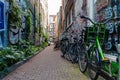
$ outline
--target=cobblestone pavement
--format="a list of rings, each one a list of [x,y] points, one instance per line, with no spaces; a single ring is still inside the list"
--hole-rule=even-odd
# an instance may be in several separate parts
[[[31,59],[26,63],[19,67],[14,71],[4,78],[3,80],[89,80],[88,77],[87,77],[81,73],[80,72],[78,67],[77,64],[73,64],[66,60],[60,57],[61,53],[59,50],[54,51],[53,49],[53,45],[48,47],[47,48],[37,55]]]

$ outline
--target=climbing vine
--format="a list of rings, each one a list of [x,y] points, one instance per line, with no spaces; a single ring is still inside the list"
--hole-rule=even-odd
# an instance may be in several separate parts
[[[37,33],[37,23],[36,10],[37,2],[35,2],[34,7],[34,34]]]
[[[15,28],[19,28],[17,27],[21,28],[22,26],[22,22],[21,17],[22,11],[20,7],[13,1],[15,0],[11,0],[10,2],[11,6],[10,4],[11,8],[11,9],[9,13],[9,23],[10,27]]]
[[[30,13],[30,11],[31,10],[27,9],[26,22],[26,40],[29,41],[30,41],[29,38],[31,30],[32,25],[32,21]]]

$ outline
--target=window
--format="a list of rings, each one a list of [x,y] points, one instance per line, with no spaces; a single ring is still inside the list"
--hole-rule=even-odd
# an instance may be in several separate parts
[[[50,27],[50,33],[52,31]]]
[[[53,17],[50,17],[50,22],[53,22]]]

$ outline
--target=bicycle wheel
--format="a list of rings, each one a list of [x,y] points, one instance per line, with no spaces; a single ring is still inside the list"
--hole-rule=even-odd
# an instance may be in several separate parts
[[[99,56],[98,57],[99,53],[97,49],[94,49],[93,53],[91,50],[90,52],[89,61],[88,72],[91,79],[92,80],[97,80],[98,76],[99,76],[97,71],[100,71],[98,70],[93,70],[93,66],[98,67],[98,63],[99,59],[98,60]],[[97,68],[96,67],[96,69],[97,69]]]
[[[78,46],[78,63],[80,71],[83,73],[87,70],[87,65],[88,67],[87,63],[88,65],[87,56],[87,52],[86,48],[84,44],[82,44],[82,46],[81,44],[79,48]]]
[[[67,40],[63,42],[61,48],[62,54],[63,52],[62,56],[64,57],[67,51],[65,50],[68,48],[68,44],[69,44],[68,40]]]
[[[60,48],[62,52],[63,54],[64,52],[64,45],[62,41]]]
[[[69,49],[69,55],[68,53],[69,59],[72,63],[75,63],[76,59],[76,46],[72,45],[71,45]]]
[[[62,55],[60,56],[64,57],[65,53],[65,45],[63,41],[61,45],[61,49]]]

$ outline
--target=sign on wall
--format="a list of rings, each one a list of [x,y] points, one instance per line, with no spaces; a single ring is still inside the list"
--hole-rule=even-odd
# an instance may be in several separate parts
[[[4,30],[4,3],[0,1],[0,31],[3,30]]]

